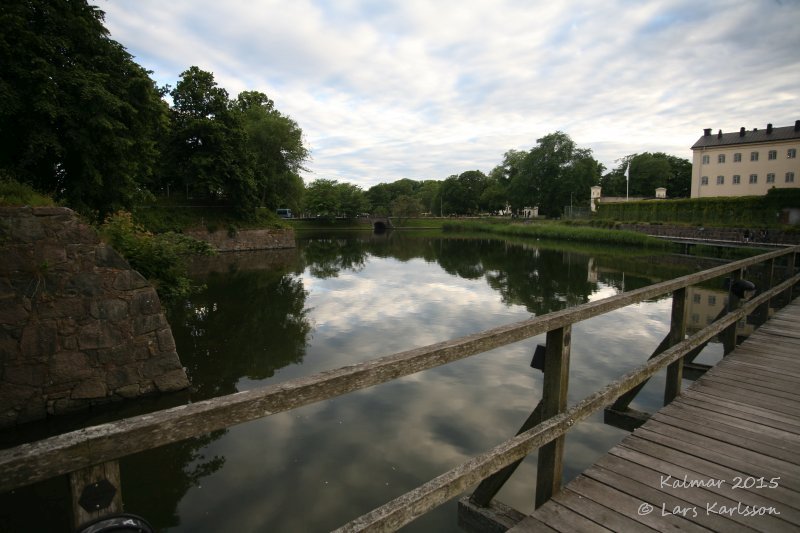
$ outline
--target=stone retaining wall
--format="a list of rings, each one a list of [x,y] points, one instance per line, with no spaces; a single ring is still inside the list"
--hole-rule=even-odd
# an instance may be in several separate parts
[[[0,407],[0,427],[77,410],[95,404],[152,393],[184,389],[190,384],[178,357],[173,337],[154,288],[115,251],[101,242],[93,228],[81,222],[73,211],[59,207],[0,208]]]
[[[211,232],[204,230],[190,230],[183,232],[189,236],[207,242],[218,251],[244,251],[291,248],[295,247],[294,231],[290,229],[255,229],[251,230],[239,230],[233,231],[219,230]]]
[[[691,238],[703,238],[713,240],[723,240],[741,242],[745,242],[745,228],[726,228],[683,226],[652,224],[622,224],[619,228],[652,235]],[[776,243],[789,245],[800,244],[800,232],[790,232],[770,230],[766,232],[766,238],[761,238],[761,228],[748,228],[751,235],[749,241]]]

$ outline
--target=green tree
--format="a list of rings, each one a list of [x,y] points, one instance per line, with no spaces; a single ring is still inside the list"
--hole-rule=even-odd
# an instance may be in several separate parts
[[[646,152],[639,154],[633,154],[626,156],[620,160],[620,164],[610,172],[603,176],[601,183],[603,196],[626,196],[626,186],[630,196],[641,197],[654,197],[656,188],[663,187],[667,189],[667,195],[673,198],[690,196],[691,176],[691,164],[688,160],[669,155],[661,152],[653,153]],[[625,173],[630,162],[629,183],[626,183]]]
[[[407,195],[401,195],[394,200],[392,204],[392,215],[397,219],[400,226],[408,218],[419,216],[422,209],[420,202],[414,197]]]
[[[386,216],[390,213],[391,203],[393,199],[392,189],[389,183],[380,183],[369,188],[365,194],[369,205],[369,211],[373,214]]]
[[[420,184],[414,196],[420,204],[422,211],[438,215],[439,213],[439,206],[437,202],[441,183],[440,181],[432,180],[423,180]]]
[[[363,191],[359,186],[347,183],[337,183],[335,186],[335,193],[337,198],[338,208],[338,214],[347,217],[355,217],[367,210],[369,203]]]
[[[316,216],[335,217],[339,210],[339,196],[337,192],[338,181],[320,178],[310,183],[306,188],[304,196],[304,209],[307,215],[312,216]]]
[[[6,0],[0,6],[0,98],[0,167],[13,177],[99,220],[117,209],[131,206],[145,194],[159,155],[159,137],[166,124],[166,106],[148,72],[136,63],[120,44],[110,39],[102,11],[83,0]]]
[[[304,187],[299,173],[303,168],[303,163],[308,159],[309,153],[302,142],[302,131],[295,121],[276,110],[273,102],[263,93],[256,91],[243,91],[238,96],[232,107],[241,115],[246,135],[246,142],[253,166],[253,176],[259,205],[271,208],[288,207],[299,211]]]
[[[560,217],[564,206],[576,201],[580,204],[588,203],[591,185],[598,184],[603,167],[592,156],[591,150],[577,147],[576,143],[565,133],[559,131],[537,139],[537,145],[531,149],[523,159],[512,157],[510,163],[511,168],[508,173],[510,177],[509,190],[512,206],[517,209],[526,206],[539,206],[539,212],[550,217]]]
[[[235,113],[229,100],[227,91],[216,84],[213,74],[192,66],[181,74],[181,79],[170,93],[174,102],[171,111],[171,134],[168,146],[167,175],[172,184],[185,188],[188,194],[214,201],[225,201],[236,208],[244,217],[252,213],[255,206],[257,189],[253,175],[253,164],[247,149],[247,137],[240,113]]]

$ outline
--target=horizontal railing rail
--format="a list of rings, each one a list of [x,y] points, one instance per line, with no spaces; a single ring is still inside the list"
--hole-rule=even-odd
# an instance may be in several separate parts
[[[459,338],[414,349],[266,387],[242,392],[86,428],[0,451],[0,492],[105,463],[136,453],[332,398],[442,365],[544,333],[566,332],[568,356],[569,327],[575,323],[762,263],[788,255],[792,274],[799,246],[774,251],[603,299]],[[719,321],[654,358],[648,363],[570,409],[555,416],[548,414],[546,420],[497,447],[346,526],[345,530],[371,529],[376,524],[393,529],[421,514],[419,509],[429,509],[456,495],[465,488],[529,453],[533,449],[558,437],[569,427],[676,360],[712,337],[743,316],[744,309],[751,309],[797,283],[798,275],[748,302],[743,309],[726,315]],[[409,508],[411,518],[395,519],[399,507]]]

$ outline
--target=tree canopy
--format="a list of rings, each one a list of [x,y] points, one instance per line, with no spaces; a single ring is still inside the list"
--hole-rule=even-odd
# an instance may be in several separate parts
[[[639,154],[632,154],[620,159],[620,165],[604,176],[601,181],[603,196],[626,196],[626,185],[629,196],[642,197],[654,197],[656,188],[662,187],[666,188],[668,197],[675,198],[690,197],[691,177],[691,163],[686,159],[659,152],[653,153],[646,152]],[[625,174],[630,163],[629,180],[627,184]]]
[[[518,209],[524,206],[539,206],[539,213],[556,218],[562,214],[564,206],[574,203],[578,205],[588,204],[590,193],[590,187],[598,183],[604,167],[593,158],[590,149],[577,147],[576,143],[565,133],[559,131],[537,139],[537,145],[523,156],[517,152],[507,153],[504,165],[496,172],[509,180],[508,188],[512,207]]]
[[[231,205],[243,216],[251,215],[255,206],[299,208],[304,185],[298,173],[309,154],[302,140],[302,131],[294,120],[280,113],[265,93],[245,91],[232,101],[224,88],[218,86],[212,74],[193,65],[182,73],[174,90],[160,89],[122,45],[109,38],[102,11],[83,0],[7,0],[0,5],[0,98],[0,171],[99,220],[121,208],[129,208],[153,198],[152,194],[183,190],[187,195]],[[168,93],[172,100],[171,108],[163,98]]]
[[[0,7],[0,94],[3,104],[0,108],[0,167],[11,176],[77,208],[100,217],[116,209],[133,205],[150,185],[159,153],[159,138],[166,124],[166,106],[148,72],[138,65],[119,43],[110,39],[103,23],[103,12],[82,0],[68,2],[53,0],[7,0]]]

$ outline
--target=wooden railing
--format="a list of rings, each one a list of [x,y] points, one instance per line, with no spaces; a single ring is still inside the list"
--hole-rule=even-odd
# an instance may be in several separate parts
[[[612,403],[667,366],[667,400],[680,393],[683,358],[719,334],[734,334],[737,321],[782,292],[789,291],[800,281],[800,274],[794,274],[799,245],[753,257],[600,300],[462,337],[259,389],[251,390],[83,429],[0,451],[0,492],[69,473],[75,502],[83,489],[101,479],[118,476],[118,458],[324,400],[389,381],[545,333],[547,337],[546,367],[542,403],[522,431],[516,436],[342,527],[339,531],[394,530],[539,449],[536,500],[538,506],[560,488],[564,436],[571,426]],[[648,362],[567,409],[571,325],[575,323],[670,292],[673,296],[672,321],[667,339]],[[684,339],[683,309],[686,287],[732,273],[735,279],[745,268],[766,262],[771,276],[777,258],[787,258],[788,279],[729,312],[698,333]],[[94,513],[76,510],[76,523],[92,517],[118,511],[114,503]],[[476,500],[485,504],[494,495],[490,489]]]

